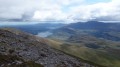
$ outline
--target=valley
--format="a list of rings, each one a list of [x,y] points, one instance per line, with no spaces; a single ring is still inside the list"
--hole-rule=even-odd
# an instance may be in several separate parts
[[[83,59],[89,61],[90,61],[97,64],[103,65],[109,67],[118,67],[120,66],[119,62],[120,64],[120,57],[119,59],[120,53],[119,54],[120,49],[119,45],[120,45],[119,33],[119,29],[116,29],[116,25],[118,24],[114,23],[105,23],[94,21],[95,22],[89,21],[91,22],[83,23],[79,23],[81,22],[71,24],[67,26],[65,26],[56,30],[52,31],[55,33],[48,37],[48,38],[58,41],[62,42],[63,43],[56,46],[52,45],[51,45],[52,47],[57,48],[62,51],[70,54]],[[100,28],[99,26],[100,24]],[[117,28],[119,28],[118,26]],[[113,30],[114,29],[116,30]]]

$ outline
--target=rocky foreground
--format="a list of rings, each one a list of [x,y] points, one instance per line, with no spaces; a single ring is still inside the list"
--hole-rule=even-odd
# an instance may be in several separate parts
[[[82,62],[77,59],[74,58],[59,51],[52,48],[48,46],[48,43],[46,43],[47,40],[43,38],[39,38],[33,35],[19,31],[15,29],[11,29],[3,28],[5,29],[0,29],[0,67],[96,67],[98,66],[93,66],[87,63]]]

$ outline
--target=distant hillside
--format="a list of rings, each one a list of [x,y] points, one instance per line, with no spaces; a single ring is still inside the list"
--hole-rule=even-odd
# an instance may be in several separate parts
[[[0,67],[96,67],[98,66],[94,66],[84,62],[82,62],[79,60],[68,55],[67,55],[64,53],[55,49],[52,48],[48,45],[53,43],[57,44],[57,42],[51,40],[43,39],[45,38],[40,38],[30,34],[14,29],[5,28],[1,28],[3,29],[0,29]]]
[[[54,33],[63,32],[64,32],[71,35],[72,32],[73,35],[73,33],[78,34],[85,33],[83,34],[88,34],[92,36],[94,36],[98,38],[103,38],[109,40],[116,41],[120,41],[120,23],[106,23],[95,21],[87,21],[89,22],[80,23],[82,22],[74,23],[70,24],[55,30],[54,29]],[[71,30],[71,32],[69,31]],[[73,32],[74,31],[76,32]]]

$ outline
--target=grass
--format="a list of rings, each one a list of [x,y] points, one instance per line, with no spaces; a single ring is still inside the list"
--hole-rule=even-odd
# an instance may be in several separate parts
[[[120,67],[120,63],[119,65],[120,61],[119,57],[115,55],[110,53],[105,50],[101,49],[103,50],[99,49],[94,49],[88,48],[85,46],[79,46],[77,43],[77,45],[73,43],[70,44],[69,42],[69,44],[65,43],[57,43],[53,45],[49,45],[56,49],[58,49],[63,52],[72,56],[79,58],[79,59],[91,64],[101,67]]]

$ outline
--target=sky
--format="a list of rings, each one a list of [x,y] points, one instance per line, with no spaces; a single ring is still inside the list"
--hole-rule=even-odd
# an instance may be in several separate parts
[[[23,20],[38,21],[87,21],[91,20],[106,21],[120,21],[120,0],[0,0],[0,20],[7,19],[19,19]]]

